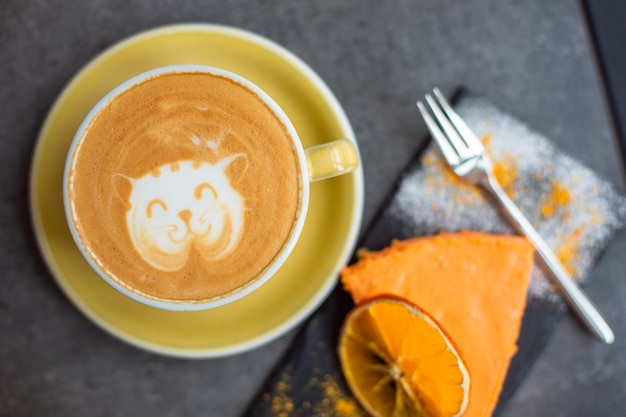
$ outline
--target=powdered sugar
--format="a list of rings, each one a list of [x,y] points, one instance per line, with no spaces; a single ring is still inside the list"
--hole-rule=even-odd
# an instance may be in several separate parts
[[[586,279],[595,259],[616,230],[624,226],[626,219],[626,199],[617,192],[611,184],[600,178],[592,171],[571,157],[562,153],[546,138],[483,100],[464,96],[455,108],[475,133],[482,138],[494,164],[494,170],[503,187],[534,226],[574,278],[582,282]],[[438,152],[438,148],[432,143],[422,157],[421,164],[403,178],[389,209],[410,235],[426,235],[444,231],[474,230],[495,233],[514,234],[513,230],[501,217],[496,209],[480,190],[459,180],[447,169]],[[535,268],[529,291],[530,296],[555,301],[561,299],[553,290],[540,268]]]

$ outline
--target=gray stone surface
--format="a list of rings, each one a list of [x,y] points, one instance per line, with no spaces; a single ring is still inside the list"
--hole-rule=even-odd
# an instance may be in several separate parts
[[[421,144],[424,128],[412,104],[434,84],[449,91],[462,84],[524,121],[623,189],[622,174],[610,133],[599,84],[579,8],[574,0],[494,0],[456,1],[400,0],[226,1],[202,0],[1,0],[0,9],[0,272],[0,416],[185,416],[189,415],[238,416],[293,338],[293,332],[256,350],[220,360],[179,360],[146,353],[114,339],[86,320],[59,291],[40,257],[30,226],[27,202],[29,162],[39,127],[57,94],[80,67],[106,47],[138,31],[174,22],[210,22],[236,26],[262,34],[284,45],[305,60],[325,79],[345,108],[361,145],[367,190],[363,231],[367,227],[405,163]],[[617,342],[611,347],[603,346],[590,337],[571,316],[567,316],[502,416],[620,416],[626,408],[626,306],[625,299],[626,233],[621,232],[599,260],[587,289],[616,330]]]

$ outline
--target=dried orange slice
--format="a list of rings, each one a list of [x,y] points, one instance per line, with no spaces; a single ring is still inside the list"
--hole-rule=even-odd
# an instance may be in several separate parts
[[[468,405],[470,376],[457,349],[443,330],[430,316],[416,306],[403,299],[381,296],[357,305],[346,317],[340,335],[338,351],[343,372],[350,389],[363,408],[373,416],[407,416],[426,417],[462,415]]]

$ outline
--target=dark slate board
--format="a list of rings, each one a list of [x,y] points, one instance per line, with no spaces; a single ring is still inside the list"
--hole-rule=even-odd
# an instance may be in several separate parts
[[[336,353],[337,339],[341,324],[346,314],[354,305],[349,295],[339,285],[321,307],[304,325],[297,335],[293,344],[268,379],[256,398],[244,414],[244,417],[265,417],[283,415],[301,417],[324,413],[329,416],[343,416],[356,414],[345,405],[345,398],[350,398],[349,391],[342,377]],[[539,299],[529,298],[518,342],[519,350],[513,359],[494,416],[498,415],[519,386],[546,345],[564,311],[561,305]],[[395,189],[358,247],[378,250],[388,246],[393,239],[401,239],[413,237],[406,235],[406,229],[397,223],[397,218],[390,214],[388,209],[394,196]],[[405,171],[405,174],[419,168],[419,154]],[[343,408],[337,408],[338,401]]]

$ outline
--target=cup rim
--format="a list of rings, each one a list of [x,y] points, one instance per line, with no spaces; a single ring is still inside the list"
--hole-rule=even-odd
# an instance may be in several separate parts
[[[155,308],[173,311],[194,311],[210,309],[226,305],[246,296],[262,286],[277,272],[287,259],[296,245],[304,226],[308,209],[310,192],[310,183],[305,152],[298,134],[290,119],[281,107],[262,89],[251,81],[233,72],[214,66],[191,64],[175,64],[153,68],[132,76],[113,88],[96,102],[83,119],[72,139],[67,152],[63,173],[63,204],[66,221],[75,244],[84,259],[98,276],[115,289],[129,298]],[[196,72],[208,73],[226,77],[237,82],[250,89],[262,99],[287,129],[297,156],[300,169],[299,174],[300,189],[299,194],[299,206],[297,215],[288,238],[270,264],[254,279],[228,293],[201,300],[189,300],[167,299],[158,297],[138,291],[120,279],[110,276],[98,265],[85,246],[73,220],[69,192],[69,181],[73,157],[92,121],[112,100],[135,85],[161,75],[175,73],[193,73]]]

